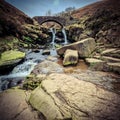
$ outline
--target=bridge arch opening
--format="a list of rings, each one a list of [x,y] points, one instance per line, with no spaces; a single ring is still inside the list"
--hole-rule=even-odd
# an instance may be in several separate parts
[[[42,25],[46,23],[47,24],[48,22],[48,25],[51,21],[51,25],[52,27],[52,23],[56,23],[61,27],[59,28],[63,28],[64,25],[60,22],[56,20],[46,20],[40,23]]]

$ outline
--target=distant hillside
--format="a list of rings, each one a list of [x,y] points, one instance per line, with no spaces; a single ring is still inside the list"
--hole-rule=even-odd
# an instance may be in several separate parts
[[[104,44],[110,44],[114,46],[115,47],[120,47],[120,11],[120,1],[114,0],[103,0],[87,6],[79,9],[72,12],[70,16],[71,16],[72,20],[72,24],[71,25],[71,20],[68,20],[68,27],[67,27],[69,32],[68,33],[68,38],[73,40],[78,41],[82,39],[83,38],[89,37],[93,37],[97,40],[96,41],[102,42]]]
[[[120,1],[118,0],[101,0],[101,1],[91,4],[82,8],[76,10],[72,12],[72,17],[79,18],[85,15],[92,15],[101,10],[112,10],[112,11],[120,13]]]
[[[30,44],[28,45],[32,44],[36,45],[37,43],[42,44],[40,43],[45,42],[44,39],[46,39],[47,35],[43,33],[42,34],[42,29],[40,25],[34,20],[26,15],[21,11],[16,8],[5,1],[4,0],[0,0],[0,45],[1,45],[5,48],[3,49],[4,48],[0,48],[0,51],[3,51],[7,49],[12,49],[13,46],[11,46],[7,45],[7,43],[12,41],[12,42],[14,41],[14,37],[17,37],[17,39],[24,41],[24,42]],[[6,37],[8,36],[12,36],[13,39],[10,38],[12,37]],[[5,42],[5,45],[6,46],[8,47],[3,46]],[[4,41],[8,41],[6,42]]]
[[[22,25],[27,23],[29,24],[33,24],[33,20],[29,17],[26,15],[21,11],[16,8],[3,0],[0,0],[0,36],[7,35],[5,34],[10,34],[17,35],[15,34],[21,33]]]

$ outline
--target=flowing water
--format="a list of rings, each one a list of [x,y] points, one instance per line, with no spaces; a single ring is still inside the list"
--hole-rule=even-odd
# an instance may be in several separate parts
[[[7,88],[15,86],[23,80],[24,80],[26,76],[28,76],[37,64],[45,60],[48,56],[46,55],[42,55],[43,49],[41,49],[36,52],[38,53],[31,51],[33,50],[27,50],[26,52],[26,56],[24,62],[20,64],[15,67],[14,68],[9,74],[0,76],[0,91],[7,89]],[[49,49],[51,57],[52,56],[57,56],[56,48],[55,47],[56,29],[54,28],[50,28],[50,30],[52,34],[52,42],[49,47],[50,48],[46,48]],[[65,32],[65,30],[62,30],[64,35],[65,42],[63,43],[67,44],[67,38]]]
[[[50,28],[50,32],[52,32],[52,44],[54,45],[55,44],[55,40],[56,36],[55,37],[56,33],[56,29],[54,28]]]
[[[120,76],[117,76],[109,73],[105,73],[101,72],[88,70],[88,66],[86,64],[83,60],[79,60],[79,64],[78,62],[77,66],[72,66],[64,67],[64,70],[65,74],[71,75],[81,80],[82,80],[86,81],[91,82],[104,88],[108,90],[110,90],[115,91],[115,92],[120,94]],[[0,76],[0,91],[2,91],[15,86],[22,83],[26,76],[28,76],[37,64],[47,59],[48,55],[42,55],[42,54],[44,50],[42,49],[41,49],[36,52],[34,52],[31,50],[27,50],[26,52],[26,56],[24,62],[20,64],[15,67],[14,68],[8,75],[4,75]],[[51,57],[52,56],[57,56],[56,48],[55,47],[56,43],[55,42],[56,34],[56,30],[52,28],[50,30],[52,33],[52,40],[51,44],[47,45],[50,46],[46,49],[49,49]],[[64,36],[64,43],[60,43],[63,45],[68,44],[67,36],[66,35],[65,30],[63,27],[62,32]],[[56,57],[58,60],[58,64],[62,65],[62,60]]]
[[[36,65],[40,62],[46,59],[47,56],[43,56],[41,53],[41,51],[40,51],[37,53],[30,51],[32,52],[27,53],[27,54],[23,63],[20,64],[15,67],[14,68],[9,74],[0,76],[0,91],[1,91],[13,86],[16,86],[17,84],[18,83],[23,80],[24,80],[25,77],[29,75],[34,68],[35,66]]]
[[[52,33],[52,40],[51,44],[55,45],[56,33],[56,29],[54,28],[50,28],[50,32]],[[64,27],[63,26],[62,31],[64,39],[64,43],[61,44],[65,45],[69,43],[68,42],[66,32]]]
[[[64,28],[62,28],[62,32],[64,36],[64,43],[62,44],[68,44],[68,42],[66,32]]]

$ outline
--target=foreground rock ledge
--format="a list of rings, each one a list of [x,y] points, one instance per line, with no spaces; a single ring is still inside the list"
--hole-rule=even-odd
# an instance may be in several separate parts
[[[27,95],[25,91],[24,90],[16,89],[10,89],[5,91],[1,93],[0,94],[0,120],[39,120],[37,112],[33,111],[29,106],[26,101],[27,97]]]
[[[91,83],[79,80],[73,77],[65,75],[66,74],[58,74],[54,73],[54,74],[49,75],[47,79],[43,81],[42,82],[41,86],[37,87],[32,93],[29,100],[30,104],[36,109],[43,114],[46,119],[49,120],[64,120],[68,119],[73,120],[118,120],[120,117],[120,97],[119,95],[112,92],[107,91]]]

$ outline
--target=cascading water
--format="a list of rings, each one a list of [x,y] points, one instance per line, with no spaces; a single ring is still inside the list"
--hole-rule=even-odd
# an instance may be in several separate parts
[[[25,61],[24,63],[16,66],[12,71],[12,72],[7,75],[0,76],[0,91],[3,90],[4,90],[10,87],[16,86],[19,81],[24,79],[26,76],[30,74],[30,73],[33,69],[36,64],[37,63],[35,63],[32,61]],[[9,84],[13,83],[12,84],[12,85]]]
[[[52,47],[50,51],[50,55],[52,56],[56,56],[57,54],[55,47],[55,41],[56,35],[55,37],[56,33],[56,29],[54,28],[50,28],[50,32],[52,33],[52,43],[51,41]]]
[[[47,56],[45,56],[41,55],[41,52],[36,53],[32,52],[31,52],[27,54],[25,60],[22,64],[16,66],[8,75],[4,75],[0,76],[0,91],[7,89],[10,87],[16,86],[18,82],[24,80],[25,77],[29,75],[34,68],[35,66],[36,65],[40,62],[46,59]]]
[[[0,91],[7,89],[10,87],[16,86],[20,81],[24,80],[25,77],[30,74],[32,70],[33,70],[35,65],[36,65],[40,62],[46,59],[48,57],[44,55],[42,55],[43,50],[42,49],[37,53],[32,52],[32,50],[26,51],[26,55],[25,60],[22,64],[16,66],[8,75],[4,75],[0,76]],[[52,46],[48,49],[50,49],[50,55],[52,56],[56,56],[57,54],[55,46],[56,30],[55,28],[50,28],[50,32],[52,33],[52,43],[51,41]],[[67,38],[64,27],[62,30],[64,36],[64,40],[65,40],[63,44],[67,44],[68,42],[67,43]]]
[[[52,42],[53,46],[55,42],[55,38],[56,36],[55,37],[56,33],[56,29],[54,28],[50,28],[50,30],[52,33]]]
[[[68,44],[66,32],[63,26],[62,31],[62,32],[64,36],[64,44]]]
[[[21,77],[25,77],[30,74],[30,73],[33,69],[36,64],[37,63],[35,63],[31,60],[27,61],[26,61],[22,64],[18,65],[14,68],[10,74],[1,76],[0,75],[0,79],[12,78]]]
[[[54,28],[50,28],[50,32],[52,33],[52,40],[51,44],[53,44],[54,46],[55,42],[56,34],[56,29]],[[68,44],[68,42],[66,32],[64,27],[63,26],[62,31],[64,38],[64,43],[62,44]]]

